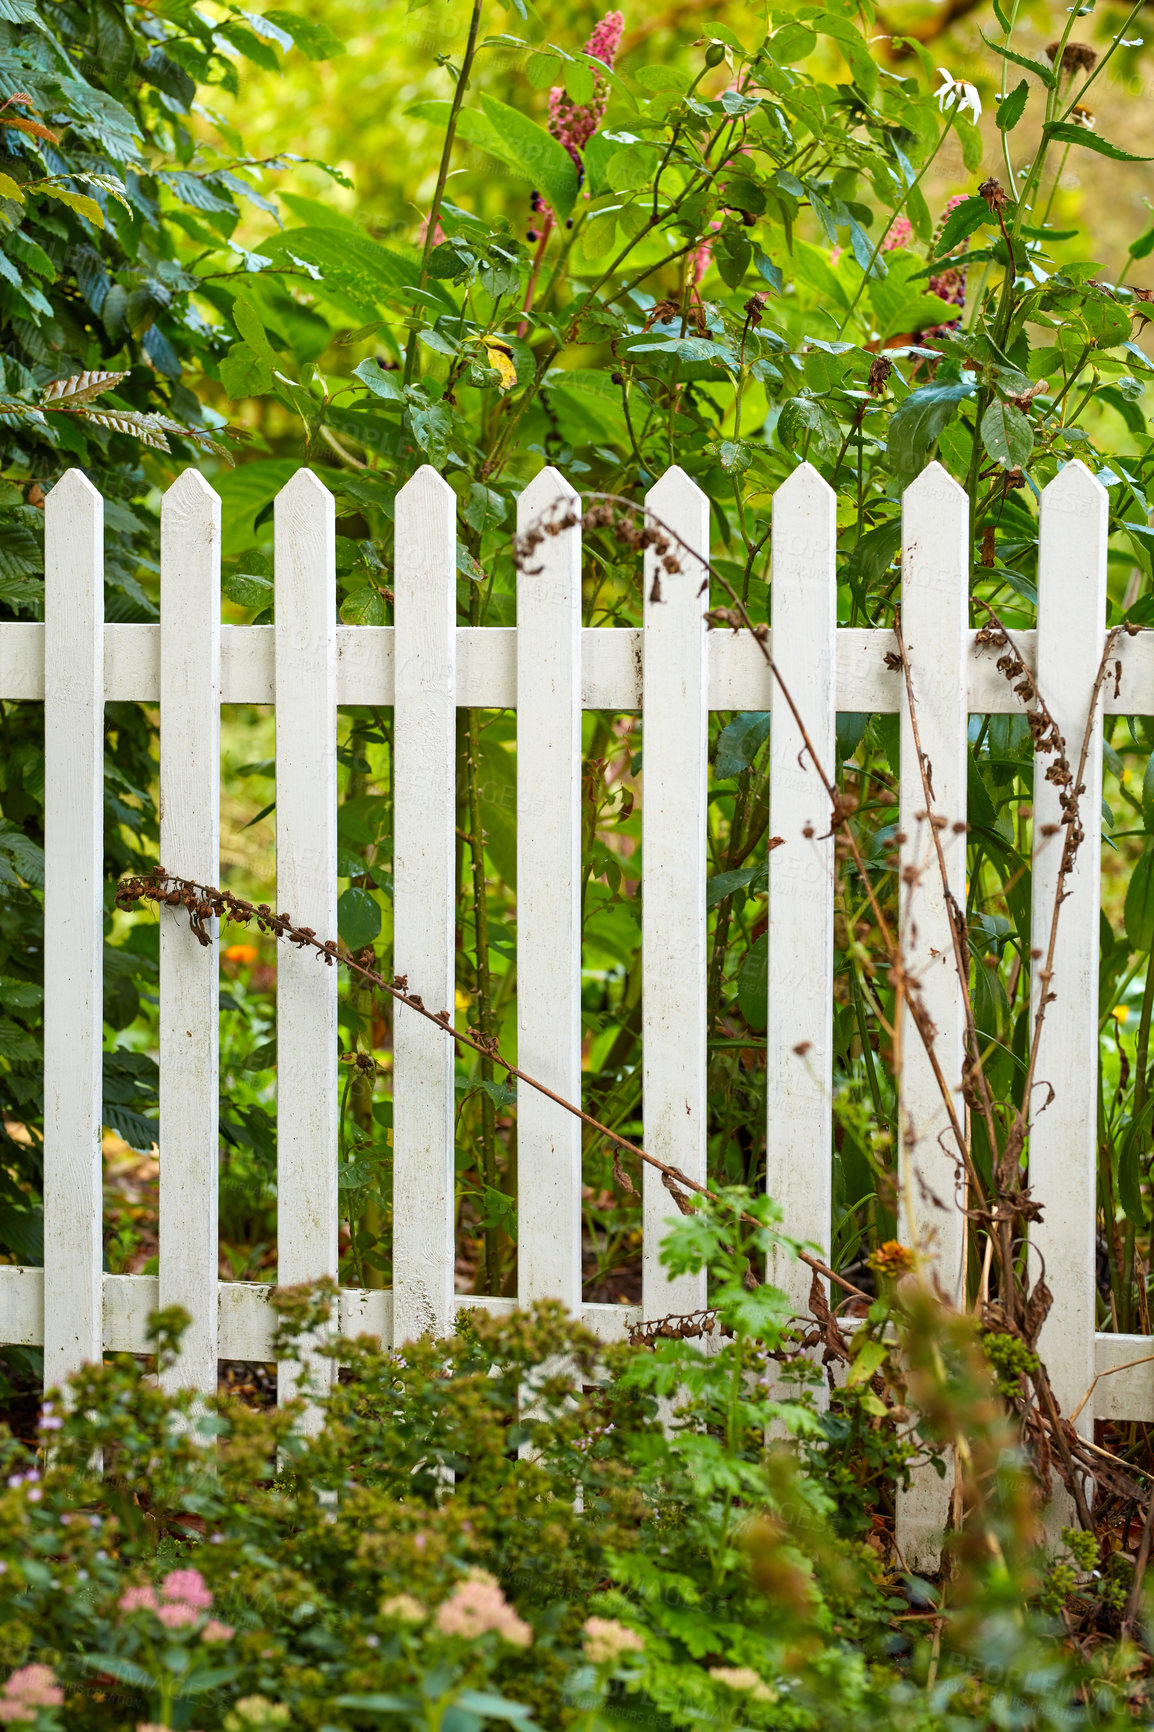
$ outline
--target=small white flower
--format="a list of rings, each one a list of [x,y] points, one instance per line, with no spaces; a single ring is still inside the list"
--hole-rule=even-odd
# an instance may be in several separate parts
[[[937,67],[937,71],[942,81],[936,93],[940,109],[944,114],[948,111],[964,112],[969,111],[975,124],[979,121],[982,109],[979,94],[975,86],[962,80],[955,79],[945,67]]]

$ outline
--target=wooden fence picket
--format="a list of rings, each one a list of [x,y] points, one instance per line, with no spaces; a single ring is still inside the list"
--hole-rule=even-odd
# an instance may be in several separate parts
[[[581,1101],[581,531],[575,526],[544,537],[517,575],[517,877],[518,1064],[567,1099]],[[581,1123],[534,1090],[520,1090],[517,1115],[518,1205],[518,1293],[523,1304],[542,1297],[560,1298],[574,1314],[581,1310]],[[580,512],[579,498],[555,469],[545,467],[518,500],[518,532],[522,537],[540,520],[555,523],[565,502]]]
[[[948,1086],[958,1124],[965,1124],[965,1107],[960,1091],[964,1045],[964,1004],[955,962],[949,905],[938,855],[939,846],[950,895],[959,909],[965,909],[968,721],[969,502],[965,490],[936,462],[924,470],[903,498],[901,622],[916,710],[912,716],[903,678],[899,783],[900,934],[909,978],[934,1027],[933,1055]],[[964,1300],[963,1187],[959,1180],[959,1151],[951,1130],[951,1119],[907,999],[902,1011],[899,1147],[899,1239],[918,1245],[946,1294]],[[931,1467],[922,1467],[898,1499],[898,1540],[912,1567],[935,1568],[949,1509],[949,1487]],[[921,761],[914,741],[915,716]]]
[[[454,1011],[456,796],[456,498],[437,471],[423,465],[397,495],[395,528],[394,893],[394,968],[432,1012]],[[431,1328],[445,1333],[452,1321],[454,1284],[454,1047],[437,1028],[400,1010],[394,1020],[393,1137],[393,1337],[399,1345]]]
[[[771,608],[774,664],[797,708],[817,765],[781,686],[767,670],[768,706],[771,714],[769,828],[782,842],[768,853],[767,1072],[767,1190],[783,1211],[785,1231],[816,1246],[823,1260],[828,1258],[831,1226],[831,1074],[832,1052],[834,849],[830,804],[819,772],[835,774],[836,501],[832,490],[812,466],[802,463],[776,493],[773,505]],[[808,1309],[811,1273],[804,1265],[773,1253],[766,1278],[785,1290],[801,1315]]]
[[[216,1391],[218,1355],[218,1105],[219,974],[214,948],[207,958],[182,909],[161,908],[158,913],[160,954],[159,1004],[160,1148],[159,1201],[159,1304],[183,1306],[190,1318],[178,1361],[167,1374],[168,1385]],[[160,859],[200,882],[216,883],[219,875],[220,749],[220,578],[221,508],[219,498],[197,472],[189,468],[166,492],[161,513],[160,752]]]
[[[940,846],[950,892],[959,908],[965,908],[967,811],[969,519],[968,495],[937,462],[928,466],[904,495],[901,626],[910,667],[922,761],[919,766],[910,711],[903,684],[900,743],[899,827],[902,836],[901,932],[909,976],[936,1030],[933,1053],[950,1089],[957,1122],[964,1123],[965,1108],[960,1093],[965,1013],[955,965],[951,921],[936,848]],[[899,1237],[912,1237],[927,1254],[945,1292],[961,1297],[963,1235],[957,1145],[950,1135],[950,1116],[907,1003],[903,1010],[901,1095],[902,1099]],[[932,799],[932,823],[923,780],[923,767]]]
[[[706,858],[708,671],[705,613],[708,608],[709,502],[683,470],[673,467],[647,492],[646,504],[652,523],[676,534],[669,551],[678,568],[671,572],[652,547],[646,550],[644,566],[642,832],[642,1045],[644,1126],[647,1150],[701,1183],[706,1178]],[[665,1221],[676,1215],[676,1205],[655,1168],[646,1167],[643,1176],[642,1312],[648,1317],[690,1312],[705,1304],[705,1275],[669,1276],[658,1259]]]
[[[45,704],[44,1121],[44,1303],[42,1331],[46,1388],[61,1382],[84,1363],[100,1359],[103,1345],[102,1032],[104,843],[104,617],[103,500],[79,470],[69,470],[49,493],[45,507],[44,700]]]
[[[300,470],[275,498],[274,542],[277,903],[298,922],[328,936],[336,932],[337,835],[335,522],[333,496],[310,471]],[[336,1275],[338,1232],[337,1119],[338,1108],[337,969],[320,962],[314,952],[283,945],[277,957],[277,1106],[278,1282],[284,1286]],[[332,1362],[312,1354],[308,1365],[314,1385],[322,1390],[332,1379]],[[282,1401],[297,1391],[293,1368],[285,1366],[277,1391]]]
[[[102,500],[78,471],[64,476],[46,500],[46,622],[0,622],[0,700],[45,702],[44,1267],[0,1265],[0,1341],[43,1347],[49,1385],[107,1350],[147,1352],[147,1316],[157,1303],[181,1303],[193,1318],[170,1382],[211,1389],[219,1358],[273,1356],[267,1286],[218,1280],[217,963],[170,910],[161,910],[159,1276],[102,1274],[103,711],[105,699],[160,704],[161,860],[177,875],[218,879],[220,703],[276,704],[277,906],[327,938],[337,931],[337,703],[394,706],[394,968],[432,1011],[454,1013],[458,709],[472,705],[518,712],[518,1051],[522,1063],[574,1102],[581,1097],[581,710],[642,711],[642,1091],[645,1146],[698,1181],[706,1178],[706,839],[709,711],[769,711],[771,730],[767,925],[767,1182],[791,1235],[829,1251],[831,1236],[834,844],[825,794],[790,706],[749,635],[706,632],[709,501],[674,467],[647,494],[649,520],[676,536],[668,553],[645,552],[643,627],[582,629],[580,526],[544,538],[519,576],[517,627],[457,627],[456,494],[426,466],[397,495],[393,628],[337,624],[333,497],[302,470],[275,502],[275,625],[219,625],[220,502],[195,473],[182,475],[162,504],[161,624],[103,624]],[[1084,775],[1082,841],[1061,916],[1031,1111],[1028,1176],[1044,1212],[1030,1248],[1054,1298],[1039,1344],[1063,1409],[1079,1404],[1095,1374],[1109,1372],[1079,1416],[1154,1421],[1149,1338],[1095,1332],[1097,993],[1103,713],[1141,713],[1154,682],[1154,631],[1118,642],[1119,677],[1101,694]],[[950,932],[892,631],[837,627],[835,499],[816,470],[800,465],[774,498],[771,650],[822,767],[834,772],[838,710],[901,716],[900,825],[907,960],[935,1027],[934,1054],[952,1089],[960,1084],[963,1021]],[[933,464],[903,499],[902,615],[921,738],[952,896],[965,898],[968,715],[1021,713],[1021,705],[967,621],[970,546],[965,492]],[[393,1041],[393,1292],[344,1291],[339,1321],[401,1343],[429,1328],[443,1332],[469,1303],[504,1312],[511,1298],[455,1294],[455,1053],[442,1031],[399,1009]],[[286,945],[278,959],[278,1281],[288,1284],[338,1272],[338,971]],[[643,1171],[642,1305],[582,1304],[580,1126],[523,1086],[518,1099],[519,1300],[556,1296],[608,1341],[636,1320],[703,1306],[704,1277],[667,1278],[658,1253],[676,1204],[653,1169]],[[1076,767],[1105,630],[1107,493],[1080,463],[1069,463],[1042,495],[1038,630],[1015,634]],[[946,1291],[963,1294],[964,1238],[944,1102],[907,1013],[903,1020],[902,1233],[928,1245]],[[1042,756],[1035,771],[1031,991],[1037,1013],[1063,838],[1059,794]],[[918,1480],[898,1508],[906,1559],[929,1559],[945,1514],[941,1486]],[[519,527],[578,495],[549,468],[521,496]],[[782,1258],[768,1272],[804,1309],[811,1277]],[[323,1389],[330,1369],[307,1343],[303,1359]],[[282,1366],[281,1397],[300,1386],[300,1366]]]
[[[1070,1413],[1084,1397],[1095,1372],[1097,1130],[1102,746],[1101,701],[1091,731],[1079,814],[1084,835],[1066,886],[1054,952],[1033,1094],[1029,1148],[1029,1179],[1044,1216],[1031,1230],[1031,1242],[1043,1259],[1030,1271],[1035,1278],[1044,1272],[1053,1300],[1038,1346],[1062,1410]],[[1039,691],[1063,735],[1072,773],[1075,777],[1104,645],[1109,501],[1105,488],[1079,461],[1073,461],[1047,486],[1042,495],[1038,579],[1037,679]],[[1059,786],[1046,778],[1055,758],[1038,754],[1034,760],[1031,1009],[1038,1014],[1042,975],[1049,951],[1055,891],[1064,842]],[[1078,1426],[1092,1436],[1093,1400],[1083,1407]]]

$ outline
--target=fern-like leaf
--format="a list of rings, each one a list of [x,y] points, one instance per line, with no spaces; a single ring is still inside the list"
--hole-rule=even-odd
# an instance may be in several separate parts
[[[51,382],[42,393],[41,406],[58,409],[72,409],[84,404],[112,388],[128,376],[126,371],[89,371]]]

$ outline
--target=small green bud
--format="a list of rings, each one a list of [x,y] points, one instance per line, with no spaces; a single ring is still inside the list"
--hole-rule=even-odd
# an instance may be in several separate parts
[[[707,67],[713,68],[720,64],[725,58],[725,46],[719,42],[712,42],[706,49],[704,58]]]

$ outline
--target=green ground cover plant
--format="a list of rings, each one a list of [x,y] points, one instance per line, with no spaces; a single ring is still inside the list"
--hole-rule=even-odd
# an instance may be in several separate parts
[[[0,1650],[12,1669],[0,1697],[5,1722],[39,1727],[327,1728],[345,1732],[390,1725],[467,1732],[487,1726],[539,1727],[898,1728],[906,1732],[974,1725],[1127,1726],[1142,1697],[1136,1648],[1064,1653],[1052,1639],[1069,1604],[1110,1605],[1118,1580],[1093,1570],[1076,1532],[1068,1559],[1050,1566],[1035,1547],[1028,1461],[1014,1443],[973,1330],[920,1289],[885,1287],[860,1332],[846,1386],[826,1405],[788,1336],[785,1296],[746,1277],[782,1239],[771,1203],[735,1189],[681,1224],[664,1249],[670,1271],[710,1267],[713,1343],[678,1338],[605,1347],[549,1304],[502,1319],[468,1312],[451,1340],[424,1339],[390,1355],[369,1339],[331,1343],[341,1373],[319,1429],[301,1431],[300,1404],[262,1414],[225,1395],[206,1404],[162,1393],[130,1359],[84,1370],[66,1407],[46,1402],[37,1434],[51,1458],[6,1442],[0,1498]],[[879,1495],[963,1433],[970,1439],[970,1525],[957,1548],[952,1592],[914,1576],[897,1583],[870,1538]],[[903,1390],[935,1410],[935,1424],[901,1422],[871,1393],[870,1350],[897,1321],[913,1348]],[[283,1290],[277,1299],[282,1346],[315,1327],[330,1303],[323,1290]],[[180,1338],[178,1314],[153,1319],[158,1365]]]

